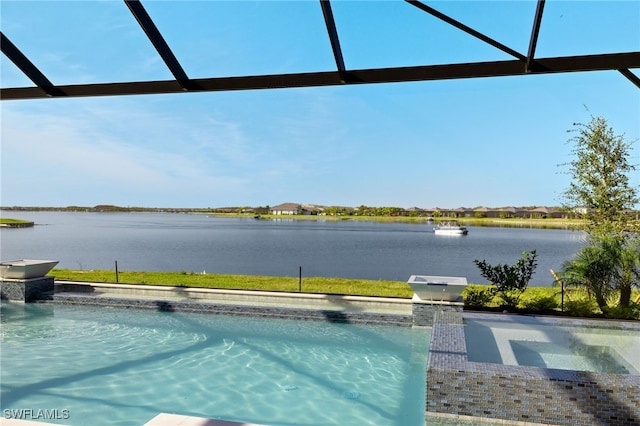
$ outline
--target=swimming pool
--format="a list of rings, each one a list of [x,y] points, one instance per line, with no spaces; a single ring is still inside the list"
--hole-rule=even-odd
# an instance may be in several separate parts
[[[624,321],[599,321],[561,318],[547,319],[543,317],[503,315],[465,314],[465,337],[469,361],[559,369],[611,374],[640,375],[640,325],[629,321],[626,328]]]
[[[68,418],[45,420],[63,424],[142,425],[161,412],[274,425],[424,425],[426,368],[430,329],[374,326],[183,313],[45,304],[1,304],[1,352],[0,360],[1,406],[3,412],[13,409],[67,410]]]

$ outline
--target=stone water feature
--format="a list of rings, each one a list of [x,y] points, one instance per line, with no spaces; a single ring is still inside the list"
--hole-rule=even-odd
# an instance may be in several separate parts
[[[463,303],[462,293],[467,286],[467,279],[463,277],[433,276],[423,275],[411,275],[407,282],[414,292],[412,300],[412,313],[414,326],[431,326],[433,323],[434,313],[438,311],[445,311],[462,312],[464,304]]]
[[[31,302],[42,298],[54,292],[54,278],[45,275],[59,262],[51,260],[21,259],[20,260],[6,261],[0,262],[0,299],[21,302]]]

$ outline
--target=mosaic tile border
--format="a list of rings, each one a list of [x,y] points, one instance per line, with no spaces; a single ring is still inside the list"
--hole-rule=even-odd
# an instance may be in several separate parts
[[[0,279],[0,299],[21,302],[32,302],[53,293],[54,289],[54,277],[38,277],[40,278],[22,279],[8,279],[4,278]]]

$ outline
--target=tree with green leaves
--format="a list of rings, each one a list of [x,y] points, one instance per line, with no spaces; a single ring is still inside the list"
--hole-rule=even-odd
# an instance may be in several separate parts
[[[574,129],[568,131],[575,134],[569,141],[573,146],[574,159],[568,163],[572,181],[564,193],[565,207],[573,211],[580,212],[587,221],[586,230],[592,235],[599,236],[605,234],[626,232],[632,230],[635,224],[628,212],[639,202],[637,188],[630,184],[628,174],[636,169],[629,161],[633,143],[626,140],[623,135],[616,135],[604,117],[592,117],[588,124],[574,123]]]
[[[577,257],[563,265],[563,280],[570,285],[581,285],[594,295],[601,310],[606,310],[608,298],[615,291],[620,291],[619,306],[629,307],[632,287],[640,285],[640,251],[636,235],[640,231],[638,220],[629,213],[639,201],[638,188],[630,184],[629,174],[637,168],[629,161],[634,141],[627,141],[623,135],[616,135],[603,117],[592,117],[588,124],[576,123],[572,131],[575,135],[568,141],[573,143],[574,160],[568,163],[572,181],[569,187],[564,193],[565,207],[574,212],[579,212],[586,221],[584,229],[588,234],[588,245],[577,253]]]

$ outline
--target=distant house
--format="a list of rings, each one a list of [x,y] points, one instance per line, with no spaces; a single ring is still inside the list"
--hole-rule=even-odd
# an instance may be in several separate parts
[[[532,218],[566,218],[566,213],[559,209],[542,206],[540,207],[524,209],[517,210],[516,215],[517,217],[533,219]]]
[[[546,207],[537,207],[537,208],[529,210],[531,217],[536,217],[543,218],[548,216],[549,214],[549,209]]]
[[[479,207],[474,209],[473,210],[473,217],[480,218],[484,217],[488,217],[488,213],[491,211],[486,207]],[[465,216],[469,216],[469,213],[466,213]]]
[[[303,204],[301,207],[301,213],[307,215],[321,215],[323,214],[326,207],[324,206],[312,204]]]
[[[458,208],[447,211],[449,212],[448,216],[457,218],[458,217],[473,217],[473,210],[464,207],[460,207]]]
[[[302,211],[302,207],[300,204],[292,203],[284,203],[279,205],[271,207],[270,213],[274,215],[298,215]]]

